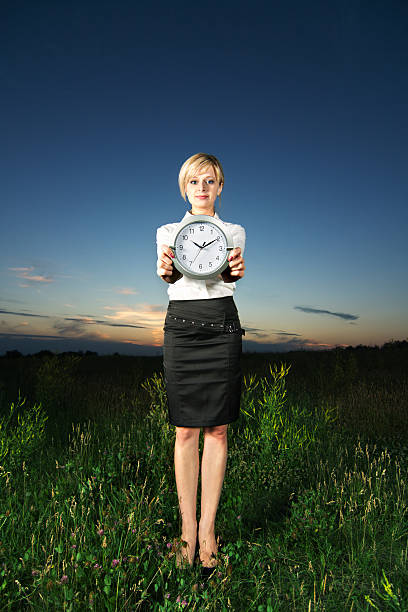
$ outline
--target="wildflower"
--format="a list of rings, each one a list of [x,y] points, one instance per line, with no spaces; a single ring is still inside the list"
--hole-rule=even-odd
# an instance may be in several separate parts
[[[151,544],[147,545],[147,549],[149,550],[153,547],[150,545]]]
[[[103,529],[99,529],[97,532],[98,535],[101,536],[104,534],[104,530]]]
[[[182,606],[184,606],[188,605],[188,602],[185,600],[184,599],[181,603]]]
[[[132,529],[132,533],[135,533],[136,531],[136,529]]]
[[[71,547],[72,549],[76,549],[77,547],[76,543],[75,545],[74,543]]]
[[[40,574],[40,571],[35,569],[33,570],[32,571],[32,576],[36,576]]]
[[[238,515],[237,518],[237,520],[241,520],[241,515]]]
[[[170,593],[166,593],[165,596],[165,598],[169,599],[170,597]]]
[[[112,562],[112,567],[116,567],[119,563],[119,560],[118,559],[114,559]]]
[[[73,538],[77,537],[76,536],[75,532],[71,532],[71,537]]]
[[[181,598],[179,595],[176,600],[177,603],[179,603],[181,599]]]
[[[171,548],[172,546],[171,542],[168,542],[167,544],[167,548]]]
[[[63,575],[61,578],[60,583],[62,584],[66,584],[68,581],[68,577],[67,575]]]

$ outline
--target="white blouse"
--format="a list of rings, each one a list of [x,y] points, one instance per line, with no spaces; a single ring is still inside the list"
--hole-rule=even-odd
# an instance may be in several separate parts
[[[220,274],[216,278],[208,279],[194,279],[183,275],[179,280],[172,284],[169,283],[167,291],[170,300],[208,299],[221,297],[232,296],[235,290],[235,282],[225,284]],[[233,240],[233,246],[241,248],[242,256],[244,252],[246,235],[243,227],[239,225],[222,221],[216,212],[214,216],[227,226]],[[159,258],[161,251],[162,244],[169,246],[169,241],[173,234],[179,223],[169,223],[158,228],[156,233],[157,253]],[[193,215],[188,210],[182,220]]]

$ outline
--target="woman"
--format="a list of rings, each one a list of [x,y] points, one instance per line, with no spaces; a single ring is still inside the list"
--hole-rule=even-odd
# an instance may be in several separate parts
[[[163,363],[167,390],[169,422],[177,427],[174,457],[176,482],[182,522],[182,539],[185,543],[177,557],[177,565],[194,562],[197,535],[196,504],[199,463],[198,448],[200,429],[204,427],[204,444],[201,467],[202,486],[200,523],[198,531],[199,551],[203,575],[208,577],[217,563],[217,545],[215,537],[215,519],[223,482],[227,458],[227,434],[228,424],[238,419],[240,407],[241,379],[240,361],[243,334],[233,296],[236,281],[244,276],[245,264],[242,256],[245,244],[245,229],[239,225],[223,222],[232,236],[234,249],[230,252],[228,268],[216,278],[205,280],[184,277],[173,265],[174,254],[170,248],[171,238],[179,223],[170,223],[157,229],[157,273],[168,285],[169,304],[164,329]],[[180,169],[179,184],[181,195],[192,206],[183,218],[193,215],[207,215],[219,218],[214,208],[216,199],[221,193],[224,183],[224,174],[220,163],[215,156],[199,153],[187,159]],[[224,323],[224,327],[218,326],[219,331],[214,332],[211,323]],[[192,325],[190,321],[201,322],[200,329]]]

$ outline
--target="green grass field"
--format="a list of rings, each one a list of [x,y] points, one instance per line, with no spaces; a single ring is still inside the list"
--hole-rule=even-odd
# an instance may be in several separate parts
[[[216,523],[216,535],[221,537],[219,570],[212,581],[201,583],[199,568],[177,570],[172,542],[181,532],[173,459],[175,428],[167,423],[167,410],[160,358],[103,357],[71,354],[0,358],[0,611],[7,610],[138,610],[347,611],[408,611],[408,368],[408,343],[390,343],[379,349],[360,348],[319,353],[300,352],[283,355],[243,355],[244,381],[240,419],[229,426],[227,467]],[[197,509],[201,506],[199,479]]]

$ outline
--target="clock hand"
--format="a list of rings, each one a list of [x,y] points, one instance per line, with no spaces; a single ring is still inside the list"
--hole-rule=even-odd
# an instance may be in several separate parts
[[[202,251],[202,247],[200,247],[200,249],[197,253],[195,257],[191,263],[190,267],[192,266],[197,257],[201,252]]]
[[[207,244],[206,245],[205,241],[202,248],[206,247],[210,245],[218,239],[214,239],[214,240],[210,242]]]
[[[192,241],[192,243],[196,246],[201,249],[202,248],[204,247],[202,247],[198,244],[196,242]]]

